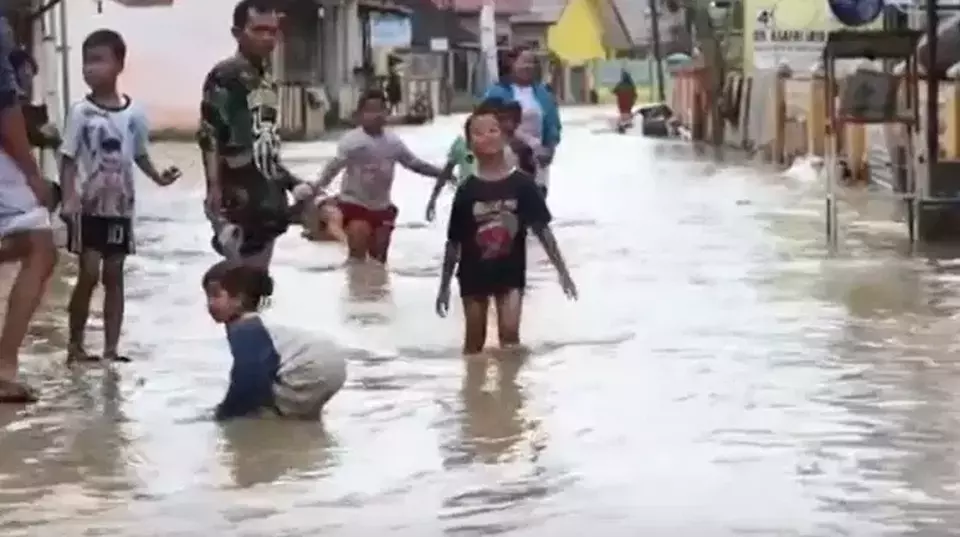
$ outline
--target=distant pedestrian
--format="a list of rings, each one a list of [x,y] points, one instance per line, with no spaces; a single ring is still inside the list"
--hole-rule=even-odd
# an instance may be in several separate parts
[[[623,69],[621,73],[621,78],[615,86],[613,92],[616,99],[618,115],[618,128],[625,129],[632,123],[633,117],[633,108],[637,102],[638,94],[633,78],[627,70]]]

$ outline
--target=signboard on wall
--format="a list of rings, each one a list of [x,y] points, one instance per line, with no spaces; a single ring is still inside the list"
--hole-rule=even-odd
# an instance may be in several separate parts
[[[370,46],[374,48],[406,48],[410,46],[412,39],[412,29],[409,17],[390,13],[372,12],[369,17],[369,24]]]
[[[828,31],[849,27],[832,12],[829,0],[744,0],[744,37],[743,58],[744,66],[759,69],[773,69],[782,63],[787,64],[796,74],[808,73],[819,63]],[[876,0],[859,0],[865,3],[856,5],[864,10],[850,21],[868,20],[876,9]],[[880,26],[882,17],[878,16],[857,28],[875,28]],[[839,3],[857,0],[832,0]],[[837,5],[839,10],[843,11],[842,6]]]
[[[786,64],[795,72],[810,72],[821,59],[823,49],[826,43],[827,31],[823,30],[794,30],[773,29],[769,30],[755,30],[753,36],[753,60],[755,69],[775,69],[782,64]]]

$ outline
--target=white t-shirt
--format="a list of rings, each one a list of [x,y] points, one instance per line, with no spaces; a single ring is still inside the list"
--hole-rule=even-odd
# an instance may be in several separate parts
[[[542,142],[542,133],[543,111],[539,101],[537,101],[535,93],[532,86],[520,86],[514,85],[513,90],[516,101],[520,104],[522,110],[521,121],[517,131],[522,132],[528,136],[534,138],[538,143]]]
[[[74,160],[78,168],[77,187],[81,202],[81,212],[87,215],[113,217],[132,217],[135,209],[135,193],[134,178],[135,158],[147,154],[148,134],[149,129],[144,112],[124,95],[124,105],[118,108],[107,108],[95,103],[88,97],[73,104],[68,115],[62,144],[60,150],[63,155]]]
[[[518,135],[539,154],[542,150],[543,120],[543,110],[536,96],[532,86],[520,86],[514,85],[513,90],[515,98],[521,107],[521,121],[517,131]],[[535,179],[538,185],[548,186],[549,180],[549,167],[540,165]]]
[[[408,167],[419,162],[399,136],[387,131],[378,136],[372,136],[361,128],[355,128],[342,136],[338,145],[337,155],[328,166],[345,167],[345,171],[341,186],[339,198],[347,202],[357,204],[372,210],[382,210],[392,205],[391,194],[395,173],[396,163]]]

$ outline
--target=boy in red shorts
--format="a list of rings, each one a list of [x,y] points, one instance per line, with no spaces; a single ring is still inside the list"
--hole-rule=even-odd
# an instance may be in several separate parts
[[[388,106],[385,95],[380,90],[369,90],[362,95],[358,104],[358,117],[359,127],[348,132],[341,138],[336,156],[324,168],[315,186],[320,191],[324,190],[343,169],[345,173],[337,199],[342,216],[350,260],[365,260],[368,256],[382,263],[386,262],[391,237],[398,213],[397,207],[392,203],[391,192],[397,163],[419,174],[435,178],[441,176],[443,170],[417,158],[396,134],[385,131]]]

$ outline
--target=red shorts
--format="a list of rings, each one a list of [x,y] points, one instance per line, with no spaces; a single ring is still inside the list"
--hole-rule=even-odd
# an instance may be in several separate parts
[[[398,214],[398,208],[394,205],[382,210],[372,210],[366,207],[356,204],[342,201],[338,201],[338,207],[342,215],[344,228],[348,227],[351,221],[358,220],[366,222],[375,230],[382,228],[392,229],[395,225]]]

